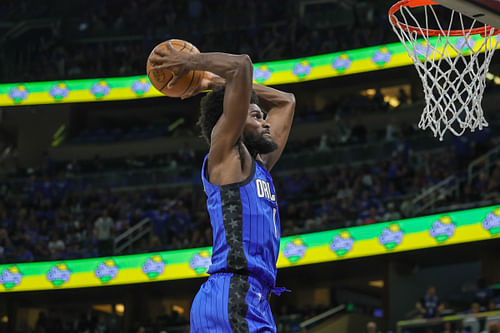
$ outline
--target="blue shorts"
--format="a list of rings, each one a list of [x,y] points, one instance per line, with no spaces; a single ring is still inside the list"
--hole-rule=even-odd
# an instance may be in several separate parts
[[[216,333],[225,332],[233,332],[237,333],[250,332],[277,332],[276,327],[272,313],[267,298],[271,290],[254,277],[231,273],[216,273],[211,275],[208,279],[201,287],[195,297],[191,308],[190,319],[190,333],[212,332]]]

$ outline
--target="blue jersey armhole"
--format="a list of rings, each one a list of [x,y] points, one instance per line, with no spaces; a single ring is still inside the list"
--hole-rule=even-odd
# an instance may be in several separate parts
[[[208,154],[207,154],[204,159],[201,172],[202,182],[214,187],[219,187],[223,188],[228,187],[241,187],[246,185],[250,183],[253,178],[254,178],[256,170],[256,162],[254,158],[252,158],[251,172],[250,173],[248,177],[242,181],[228,184],[221,185],[217,185],[213,184],[209,181],[207,176],[206,173],[207,172],[206,167],[206,163],[208,158]]]

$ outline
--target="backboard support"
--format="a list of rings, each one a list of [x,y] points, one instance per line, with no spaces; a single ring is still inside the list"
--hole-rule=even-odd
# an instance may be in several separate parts
[[[496,28],[500,30],[500,0],[433,0],[438,4],[462,13],[469,17],[474,18],[481,22]]]

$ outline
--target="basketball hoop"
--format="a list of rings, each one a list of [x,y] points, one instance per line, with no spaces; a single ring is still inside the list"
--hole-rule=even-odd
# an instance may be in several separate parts
[[[405,47],[417,70],[423,84],[426,105],[423,112],[418,126],[422,129],[430,128],[441,141],[447,129],[457,136],[462,135],[468,127],[473,133],[477,127],[481,129],[488,126],[481,105],[489,65],[499,42],[499,30],[481,23],[454,10],[449,8],[450,16],[448,21],[442,23],[443,17],[437,14],[435,8],[436,2],[429,0],[401,0],[389,9],[389,19],[396,34]],[[416,10],[423,10],[419,17]],[[484,52],[484,57],[480,56]],[[454,25],[458,26],[456,30]]]

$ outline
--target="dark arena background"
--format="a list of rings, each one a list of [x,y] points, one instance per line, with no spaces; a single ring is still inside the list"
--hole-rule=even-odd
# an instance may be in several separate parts
[[[129,333],[189,332],[189,314],[194,295],[206,279],[211,253],[212,235],[199,173],[207,148],[196,125],[202,94],[185,100],[163,96],[151,86],[145,74],[147,57],[156,44],[172,38],[187,40],[204,52],[216,51],[249,55],[254,63],[254,81],[294,93],[298,106],[286,150],[272,173],[277,188],[282,232],[277,284],[293,291],[269,298],[279,332],[392,333],[500,332],[500,63],[498,54],[491,62],[482,103],[489,127],[457,137],[448,133],[441,142],[430,131],[416,128],[425,103],[420,78],[389,23],[387,11],[395,3],[390,0],[284,0],[280,1],[152,0],[77,0],[67,1],[1,0],[0,11],[0,332]],[[476,1],[476,5],[497,7],[496,1]],[[435,313],[423,312],[435,302]]]

